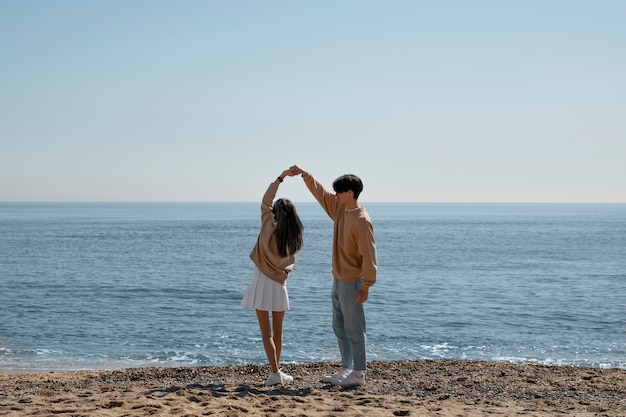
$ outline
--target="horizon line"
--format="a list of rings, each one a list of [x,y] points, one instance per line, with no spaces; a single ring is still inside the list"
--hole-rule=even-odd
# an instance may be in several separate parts
[[[144,200],[142,201],[118,200],[101,201],[83,200],[44,200],[4,201],[0,200],[0,204],[258,204],[258,201],[161,201]],[[365,204],[591,204],[626,204],[626,201],[359,201]],[[314,200],[300,201],[294,200],[297,204],[308,203],[318,203]]]

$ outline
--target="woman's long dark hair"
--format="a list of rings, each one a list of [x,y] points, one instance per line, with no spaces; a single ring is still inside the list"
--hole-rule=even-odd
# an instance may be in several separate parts
[[[304,228],[298,215],[295,205],[291,200],[285,199],[277,199],[273,205],[273,212],[277,222],[277,227],[275,231],[278,253],[281,257],[285,258],[296,253],[302,248],[303,242]]]

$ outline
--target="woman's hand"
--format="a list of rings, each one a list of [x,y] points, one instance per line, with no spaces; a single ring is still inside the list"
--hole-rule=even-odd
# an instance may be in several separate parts
[[[290,171],[294,173],[291,175],[297,175],[304,174],[305,172],[305,171],[296,165],[294,165],[290,167]]]
[[[289,176],[293,176],[296,175],[291,169],[287,169],[282,172],[281,177],[284,178]]]

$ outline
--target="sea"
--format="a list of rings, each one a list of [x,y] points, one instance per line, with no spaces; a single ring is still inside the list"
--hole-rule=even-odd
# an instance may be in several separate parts
[[[259,203],[0,203],[0,372],[116,369],[134,367],[220,366],[267,363],[255,313],[240,307],[241,299],[252,277],[253,265],[249,257],[260,227]],[[371,216],[375,232],[379,273],[366,305],[368,361],[458,359],[626,369],[626,204],[488,204],[362,203]],[[305,243],[287,283],[292,308],[285,314],[283,363],[338,361],[340,356],[331,326],[331,255],[333,223],[315,202],[296,203],[305,228]]]

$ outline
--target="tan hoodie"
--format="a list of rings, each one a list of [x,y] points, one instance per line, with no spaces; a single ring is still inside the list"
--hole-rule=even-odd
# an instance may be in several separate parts
[[[334,232],[332,254],[332,273],[337,280],[344,282],[351,282],[363,278],[361,289],[367,290],[376,282],[377,266],[376,250],[372,223],[369,216],[363,206],[353,210],[348,210],[336,201],[335,194],[328,191],[309,174],[305,172],[302,176],[309,190],[334,222]]]
[[[250,255],[250,257],[259,270],[270,279],[284,285],[295,263],[295,254],[285,258],[279,256],[274,232],[277,226],[272,210],[272,204],[280,183],[276,181],[271,183],[263,197],[261,205],[261,218],[262,222],[261,229],[256,243]]]

